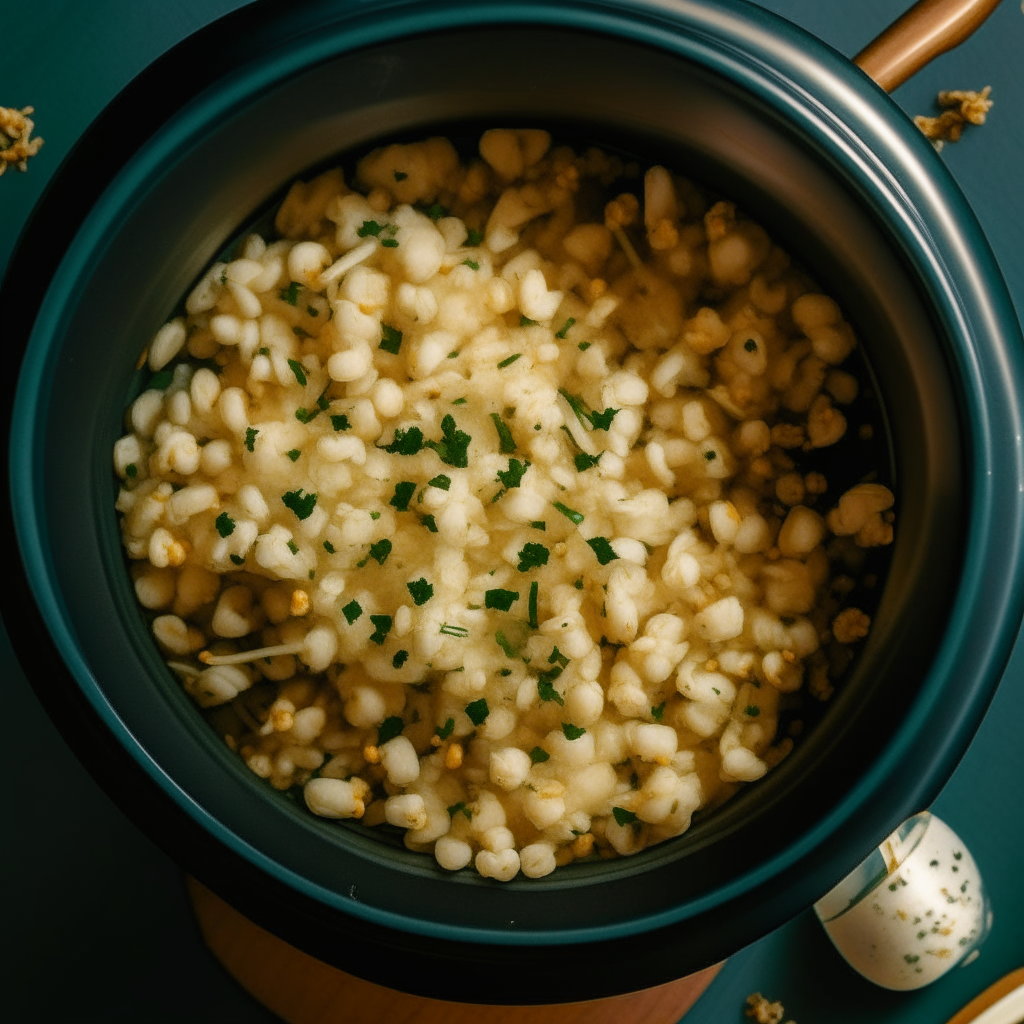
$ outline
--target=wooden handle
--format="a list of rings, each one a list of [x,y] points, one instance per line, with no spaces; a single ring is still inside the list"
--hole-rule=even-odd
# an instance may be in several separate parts
[[[1000,0],[920,0],[914,6],[884,31],[854,58],[854,62],[887,92],[891,92],[933,59],[960,44],[978,28],[999,4]]]

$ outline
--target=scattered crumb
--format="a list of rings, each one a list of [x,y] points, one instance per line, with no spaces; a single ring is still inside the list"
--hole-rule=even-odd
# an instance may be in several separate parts
[[[34,112],[34,107],[28,106],[20,110],[0,107],[0,176],[4,173],[8,166],[12,165],[22,172],[27,171],[27,160],[36,154],[43,144],[43,138],[30,139],[35,123],[27,116]]]
[[[991,87],[987,86],[979,92],[968,90],[939,91],[936,102],[943,112],[936,117],[919,115],[914,118],[915,124],[932,142],[939,151],[946,142],[958,142],[966,124],[980,125],[985,123],[987,114],[994,102],[989,98]]]
[[[836,641],[843,644],[852,643],[866,636],[870,626],[870,619],[861,609],[850,607],[845,609],[836,616],[832,623],[832,632]]]
[[[785,1011],[782,1002],[771,1002],[760,993],[755,993],[747,997],[747,1008],[744,1014],[758,1024],[781,1024]],[[792,1020],[786,1024],[796,1024]]]

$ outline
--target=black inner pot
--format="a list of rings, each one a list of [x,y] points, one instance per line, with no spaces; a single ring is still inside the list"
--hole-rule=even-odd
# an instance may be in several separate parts
[[[54,367],[45,430],[46,521],[56,578],[83,652],[110,703],[149,755],[206,814],[280,867],[265,874],[187,827],[176,840],[154,825],[186,865],[252,917],[323,959],[386,984],[447,998],[521,1003],[588,998],[657,984],[711,963],[805,906],[836,878],[813,879],[791,870],[752,905],[721,895],[683,921],[628,936],[631,921],[697,900],[768,859],[819,822],[860,778],[893,734],[921,684],[957,584],[965,514],[958,410],[945,358],[922,296],[869,207],[769,108],[698,67],[647,47],[598,35],[554,29],[498,27],[406,39],[325,62],[259,95],[177,155],[131,208],[88,272],[64,324],[61,358]],[[574,865],[543,879],[494,884],[470,872],[446,874],[428,857],[380,842],[369,830],[319,820],[253,776],[211,731],[163,664],[142,620],[124,566],[112,500],[110,460],[139,352],[203,268],[249,218],[293,177],[388,135],[408,138],[508,124],[548,127],[557,138],[603,143],[671,167],[738,203],[837,298],[858,332],[887,415],[898,515],[891,567],[869,638],[850,677],[807,738],[779,767],[682,835],[631,858]],[[833,844],[849,843],[852,860],[880,837],[851,825]],[[334,909],[309,889],[301,896],[288,885],[285,871],[330,894]],[[618,970],[565,971],[571,961]],[[399,927],[380,910],[421,922]],[[464,989],[453,991],[450,972],[457,964]],[[461,928],[493,930],[483,943]],[[607,929],[580,939],[565,929]],[[400,973],[387,952],[405,955]]]

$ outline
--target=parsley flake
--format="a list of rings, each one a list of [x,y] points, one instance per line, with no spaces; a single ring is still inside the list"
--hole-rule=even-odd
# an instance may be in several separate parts
[[[153,390],[166,390],[173,380],[173,369],[168,368],[157,372],[150,380],[148,387]]]
[[[622,410],[607,408],[601,413],[595,411],[590,414],[590,419],[594,429],[599,429],[607,431],[610,427],[612,421],[617,413]]]
[[[704,457],[706,461],[713,461],[716,457],[717,453],[713,450],[709,450],[704,453]]]
[[[451,478],[444,474],[440,474],[428,481],[428,485],[447,491],[450,489],[451,482]]]
[[[437,533],[438,529],[435,518],[433,514],[427,514],[420,517],[420,522],[430,533]]]
[[[382,225],[375,221],[371,220],[365,220],[356,232],[357,236],[363,238],[369,236],[378,237],[382,230]]]
[[[611,809],[615,820],[618,825],[622,826],[633,823],[637,821],[637,815],[633,812],[621,807],[616,806]]]
[[[586,729],[582,727],[578,727],[569,723],[562,723],[562,728],[563,734],[567,740],[573,741],[579,738],[586,733]]]
[[[577,347],[582,352],[586,351],[591,346],[591,342],[580,342]]]
[[[407,588],[416,606],[418,607],[423,605],[433,597],[434,591],[433,585],[428,582],[425,578],[422,577],[417,580],[407,583]]]
[[[484,238],[483,233],[475,229],[469,229],[465,245],[472,247],[478,247],[482,242]]]
[[[230,536],[235,531],[235,521],[229,516],[227,512],[222,512],[217,518],[215,522],[215,526],[219,535],[223,538]]]
[[[403,338],[403,332],[387,324],[382,324],[382,339],[378,348],[392,354],[398,355],[399,353]]]
[[[287,492],[282,496],[283,503],[301,520],[307,519],[312,513],[316,505],[318,495],[314,493],[305,493],[301,488],[295,491]]]
[[[524,315],[521,315],[519,325],[521,327],[525,327],[530,326],[537,325],[538,321],[529,318]]]
[[[401,734],[404,726],[403,719],[399,716],[389,716],[378,726],[377,745],[380,746]]]
[[[518,657],[519,652],[517,648],[509,641],[504,632],[499,630],[495,634],[495,640],[498,645],[503,651],[508,658],[513,659]]]
[[[250,427],[245,430],[246,431],[244,443],[245,447],[249,452],[253,452],[255,440],[260,430]]]
[[[319,311],[314,307],[307,304],[306,311],[310,316],[315,317],[319,316]]]
[[[232,563],[236,565],[242,565],[245,561],[245,557],[234,554],[231,554],[229,557]]]
[[[441,626],[439,630],[440,634],[461,638],[466,638],[469,634],[469,630],[465,627],[449,624],[445,622]]]
[[[301,455],[301,449],[292,449],[287,452],[286,455],[293,463],[296,462]]]
[[[446,809],[450,817],[454,817],[455,814],[462,813],[470,820],[472,819],[472,810],[466,805],[465,801],[460,801]]]
[[[409,652],[403,649],[398,651],[397,651],[392,660],[393,668],[398,669],[402,668],[408,659],[409,657]]]
[[[466,706],[465,711],[467,715],[475,726],[479,726],[485,721],[489,714],[489,707],[485,697],[473,702]]]
[[[328,539],[323,542],[323,547],[327,553],[331,554],[335,553],[335,549],[333,545]]]
[[[748,338],[744,343],[744,350],[748,352],[753,352],[757,350],[757,342],[752,338]]]
[[[469,259],[465,259],[461,265],[467,265],[471,270],[475,271],[479,270],[479,262]]]
[[[564,706],[564,700],[562,696],[555,688],[553,684],[553,680],[561,672],[560,668],[554,675],[550,672],[540,674],[537,685],[539,698],[543,701],[554,701],[560,706]]]
[[[447,740],[452,734],[455,725],[455,721],[453,717],[448,717],[443,726],[440,726],[435,729],[435,734],[442,740]]]
[[[381,511],[374,510],[369,513],[371,520],[375,521],[379,519],[381,515]]]
[[[448,210],[441,204],[435,201],[425,212],[434,221],[448,216]]]
[[[664,700],[660,705],[651,707],[651,713],[655,720],[660,722],[663,718],[666,704]]]
[[[578,472],[583,472],[597,465],[603,453],[603,452],[595,456],[590,455],[584,452],[579,452],[574,457],[574,464]]]
[[[292,306],[296,305],[300,288],[302,287],[300,283],[292,280],[287,287],[279,292],[279,298]]]
[[[392,454],[397,454],[410,456],[418,453],[424,446],[422,430],[418,427],[414,426],[407,429],[396,428],[392,442],[386,446],[379,446],[382,450]]]
[[[138,473],[138,469],[135,463],[129,463],[125,468],[125,474],[128,478],[132,479],[136,477]]]
[[[546,521],[534,521],[529,525],[533,528],[546,533]]]
[[[569,317],[559,331],[554,335],[560,339],[565,339],[569,330],[576,322],[576,318]]]
[[[426,441],[424,447],[430,448],[436,452],[444,464],[459,468],[466,468],[468,464],[468,447],[471,440],[471,436],[458,429],[453,416],[449,414],[442,419],[442,441]]]
[[[505,471],[498,471],[496,481],[502,483],[506,489],[518,488],[526,471],[532,464],[528,461],[521,461],[514,459],[509,459],[509,469]]]
[[[301,363],[293,359],[289,359],[288,364],[292,371],[298,383],[302,386],[306,386],[307,380],[304,369]]]
[[[549,760],[550,754],[544,750],[539,746],[535,746],[530,752],[529,756],[532,764],[544,763]]]
[[[493,589],[485,591],[485,608],[490,609],[495,609],[507,612],[515,601],[519,599],[519,592],[501,589]]]
[[[380,241],[381,246],[387,248],[395,248],[399,246],[398,240],[393,238],[386,238]]]
[[[405,481],[396,484],[394,494],[389,504],[394,507],[400,512],[404,512],[408,510],[408,505],[416,488],[415,482]]]
[[[344,431],[350,429],[351,425],[346,414],[341,414],[339,415],[333,415],[330,417],[333,428],[335,432]]]
[[[572,522],[577,525],[583,522],[585,518],[584,515],[566,506],[560,502],[554,502],[553,507]]]
[[[543,545],[535,543],[526,543],[518,554],[519,562],[517,569],[521,572],[526,572],[531,569],[546,565],[549,558],[549,549]]]
[[[407,179],[409,175],[405,172],[396,170],[392,173],[396,182],[400,182]]]
[[[607,538],[601,537],[597,537],[587,540],[587,544],[591,547],[601,565],[605,565],[618,558]]]
[[[467,403],[467,399],[464,397],[452,401],[452,405],[463,405]]]
[[[760,707],[752,705],[748,705],[745,709],[745,714],[750,717],[757,717],[760,713]]]
[[[516,353],[497,363],[497,368],[504,368],[512,364],[521,358],[522,353]]]
[[[384,538],[370,545],[369,552],[369,557],[373,558],[379,565],[383,566],[392,551],[392,544],[391,540]]]
[[[302,327],[298,325],[292,327],[293,332],[297,337],[304,338],[310,338],[313,336]]]
[[[503,421],[498,413],[491,413],[490,416],[495,426],[499,440],[499,451],[504,454],[509,454],[516,451],[516,444],[509,428]]]
[[[539,585],[537,581],[533,581],[531,585],[528,603],[528,621],[531,628],[538,629],[538,603]]]
[[[392,626],[392,617],[387,615],[371,615],[370,620],[373,624],[375,628],[369,639],[377,645],[383,645],[385,639]]]
[[[298,547],[294,540],[288,540],[287,545],[292,554],[295,555],[298,553]]]
[[[557,664],[564,669],[569,663],[570,659],[559,651],[558,647],[555,645],[548,659],[549,664]]]

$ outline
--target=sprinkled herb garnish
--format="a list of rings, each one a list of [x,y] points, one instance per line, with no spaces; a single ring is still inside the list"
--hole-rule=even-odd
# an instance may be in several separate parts
[[[537,321],[529,318],[524,315],[521,315],[519,325],[521,327],[525,327],[535,325],[538,323]]]
[[[292,306],[296,305],[300,288],[302,287],[300,283],[292,280],[287,287],[279,292],[279,298]]]
[[[521,461],[514,459],[509,459],[509,470],[502,471],[498,471],[496,479],[499,482],[507,489],[518,488],[526,471],[532,464],[528,461]]]
[[[442,623],[438,633],[460,638],[464,638],[469,635],[469,630],[465,627],[446,623]]]
[[[554,502],[553,507],[575,524],[578,525],[584,521],[585,516],[577,511],[569,508],[560,502]]]
[[[385,538],[370,545],[368,555],[376,561],[383,567],[392,550],[392,543],[389,539]]]
[[[260,430],[250,427],[246,429],[244,444],[248,452],[253,452],[255,440]]]
[[[549,557],[549,549],[543,545],[535,543],[526,543],[518,554],[519,562],[517,567],[520,572],[526,572],[530,570],[547,564]]]
[[[402,668],[408,659],[409,657],[409,652],[403,649],[396,652],[392,660],[393,668],[398,669]]]
[[[466,404],[467,400],[465,397],[464,397],[452,401],[452,405],[462,405]]]
[[[418,427],[414,426],[407,429],[399,428],[395,430],[392,442],[386,446],[377,446],[388,453],[412,456],[418,453],[424,446],[422,430]]]
[[[582,727],[578,727],[569,723],[562,723],[562,730],[565,738],[571,741],[576,740],[586,733],[586,729]]]
[[[167,368],[154,374],[149,383],[148,388],[154,390],[164,390],[170,385],[173,380],[173,369]]]
[[[292,331],[297,337],[304,338],[310,338],[313,336],[302,327],[298,325],[292,327]]]
[[[574,587],[578,590],[583,590],[584,584],[582,578],[578,578],[574,583]]]
[[[129,463],[125,468],[125,474],[128,478],[132,479],[136,477],[138,472],[138,469],[135,463]]]
[[[416,487],[415,482],[408,481],[404,481],[396,484],[394,495],[388,504],[394,507],[400,512],[404,512],[408,510],[408,505],[415,491]]]
[[[463,260],[461,265],[467,265],[471,270],[475,271],[479,270],[479,262],[469,259]]]
[[[317,502],[317,493],[305,493],[301,488],[295,491],[287,492],[282,496],[283,503],[301,520],[305,520],[312,514]]]
[[[436,452],[443,463],[458,468],[466,468],[468,464],[468,447],[471,440],[471,436],[458,429],[454,417],[449,414],[442,419],[442,439],[438,441],[425,441],[424,446],[432,449]]]
[[[446,809],[450,817],[454,817],[455,814],[462,813],[470,820],[472,819],[472,810],[466,805],[465,801],[460,801]]]
[[[236,565],[242,565],[245,561],[245,557],[234,554],[230,554],[229,557],[231,562]]]
[[[369,236],[378,237],[382,230],[382,225],[375,221],[371,220],[365,220],[357,230],[357,236],[363,238]]]
[[[407,588],[416,606],[421,606],[431,599],[434,593],[433,585],[428,582],[425,578],[422,577],[417,580],[407,583]]]
[[[467,715],[475,726],[479,726],[485,721],[489,714],[489,708],[486,698],[482,698],[467,705],[465,709]]]
[[[379,348],[389,353],[397,355],[399,353],[403,337],[403,332],[387,324],[382,324],[382,338]]]
[[[581,423],[586,428],[608,430],[614,417],[621,410],[607,408],[602,412],[591,411],[587,407],[585,402],[579,397],[571,394],[563,389],[559,389],[559,393],[566,400]]]
[[[576,319],[572,317],[569,317],[564,324],[561,329],[557,332],[555,336],[560,339],[565,339],[570,328],[576,323]]]
[[[666,704],[664,700],[660,705],[651,707],[651,713],[655,720],[660,722],[663,718]]]
[[[502,649],[506,656],[513,659],[518,657],[519,652],[513,644],[509,641],[504,632],[499,630],[495,634],[495,639],[498,646]]]
[[[549,664],[557,664],[564,669],[569,663],[570,659],[559,651],[558,647],[555,645],[548,659]]]
[[[444,474],[440,474],[428,481],[428,485],[438,488],[445,491],[449,490],[451,483],[451,478]]]
[[[393,173],[394,178],[396,182],[400,182],[408,178],[407,172],[395,170]]]
[[[378,746],[382,745],[392,739],[401,734],[404,726],[403,719],[399,716],[389,716],[378,726],[377,743]]]
[[[550,754],[537,745],[529,754],[532,764],[544,763],[549,760]]]
[[[515,601],[519,599],[519,593],[513,591],[501,589],[493,589],[485,591],[485,608],[490,609],[495,609],[507,612]]]
[[[215,521],[215,526],[219,535],[223,538],[230,536],[235,531],[235,521],[229,516],[227,512],[222,512]]]
[[[420,517],[420,522],[430,533],[437,533],[438,529],[435,518],[433,514],[427,514]]]
[[[713,461],[716,457],[717,453],[713,450],[709,450],[704,453],[704,457],[706,461]]]
[[[521,358],[521,353],[516,353],[501,361],[497,365],[498,368],[504,368],[512,364]]]
[[[370,518],[375,521],[379,519],[381,515],[381,511],[374,510],[369,512]]]
[[[591,342],[580,342],[577,347],[582,352],[587,350],[591,346]]]
[[[578,472],[583,472],[597,465],[603,453],[603,452],[595,456],[590,455],[584,452],[579,452],[574,457],[574,464]]]
[[[448,216],[448,210],[441,204],[435,201],[432,205],[425,210],[426,214],[433,220],[437,220]]]
[[[760,713],[761,709],[757,706],[749,705],[745,709],[745,715],[752,717],[757,717]]]
[[[447,740],[452,734],[455,723],[454,717],[448,717],[443,725],[436,728],[434,733],[442,740]]]
[[[454,359],[458,358],[459,354],[460,354],[458,350],[454,350],[449,352],[447,356],[448,359]]]
[[[293,449],[286,452],[287,457],[294,463],[296,462],[301,455],[301,449]]]
[[[757,347],[757,342],[752,338],[748,338],[744,343],[744,350],[748,352],[752,352],[756,351]]]
[[[351,425],[346,414],[341,414],[339,415],[333,415],[330,417],[333,428],[335,432],[344,431],[350,429]]]
[[[531,585],[528,603],[528,619],[530,627],[535,629],[538,628],[538,603],[539,585],[537,581],[533,581]]]
[[[307,380],[303,365],[296,360],[289,358],[288,363],[298,383],[302,386],[306,386]]]
[[[375,628],[369,639],[377,645],[382,645],[386,637],[392,626],[392,617],[387,615],[371,615],[370,620],[373,624]]]
[[[381,240],[381,246],[387,248],[395,248],[399,246],[398,240],[393,238],[386,238]]]
[[[314,307],[310,305],[307,305],[306,310],[308,314],[313,317],[319,316],[319,311]]]
[[[333,545],[328,539],[323,542],[323,547],[327,553],[331,554],[335,553],[335,549]]]
[[[593,425],[594,429],[599,429],[607,431],[610,427],[612,421],[617,413],[622,410],[607,408],[601,413],[595,411],[590,413],[590,419]]]
[[[597,537],[587,540],[587,544],[591,547],[601,565],[605,565],[618,558],[607,538],[601,537]]]
[[[534,521],[530,524],[532,528],[545,532],[546,532],[546,521]]]
[[[617,806],[612,808],[612,812],[615,820],[618,825],[622,826],[633,823],[637,821],[637,815],[633,812]]]
[[[287,545],[292,554],[295,555],[298,553],[298,547],[294,540],[288,540]]]
[[[516,451],[516,444],[509,428],[503,421],[498,413],[491,413],[490,416],[495,426],[499,440],[499,450],[504,454],[509,454]]]
[[[475,229],[469,229],[465,245],[472,247],[478,247],[482,242],[484,237],[483,233]]]
[[[553,679],[561,674],[561,669],[545,672],[540,674],[537,685],[539,698],[543,701],[554,701],[560,706],[564,706],[564,700],[560,693],[556,690],[553,684]]]

